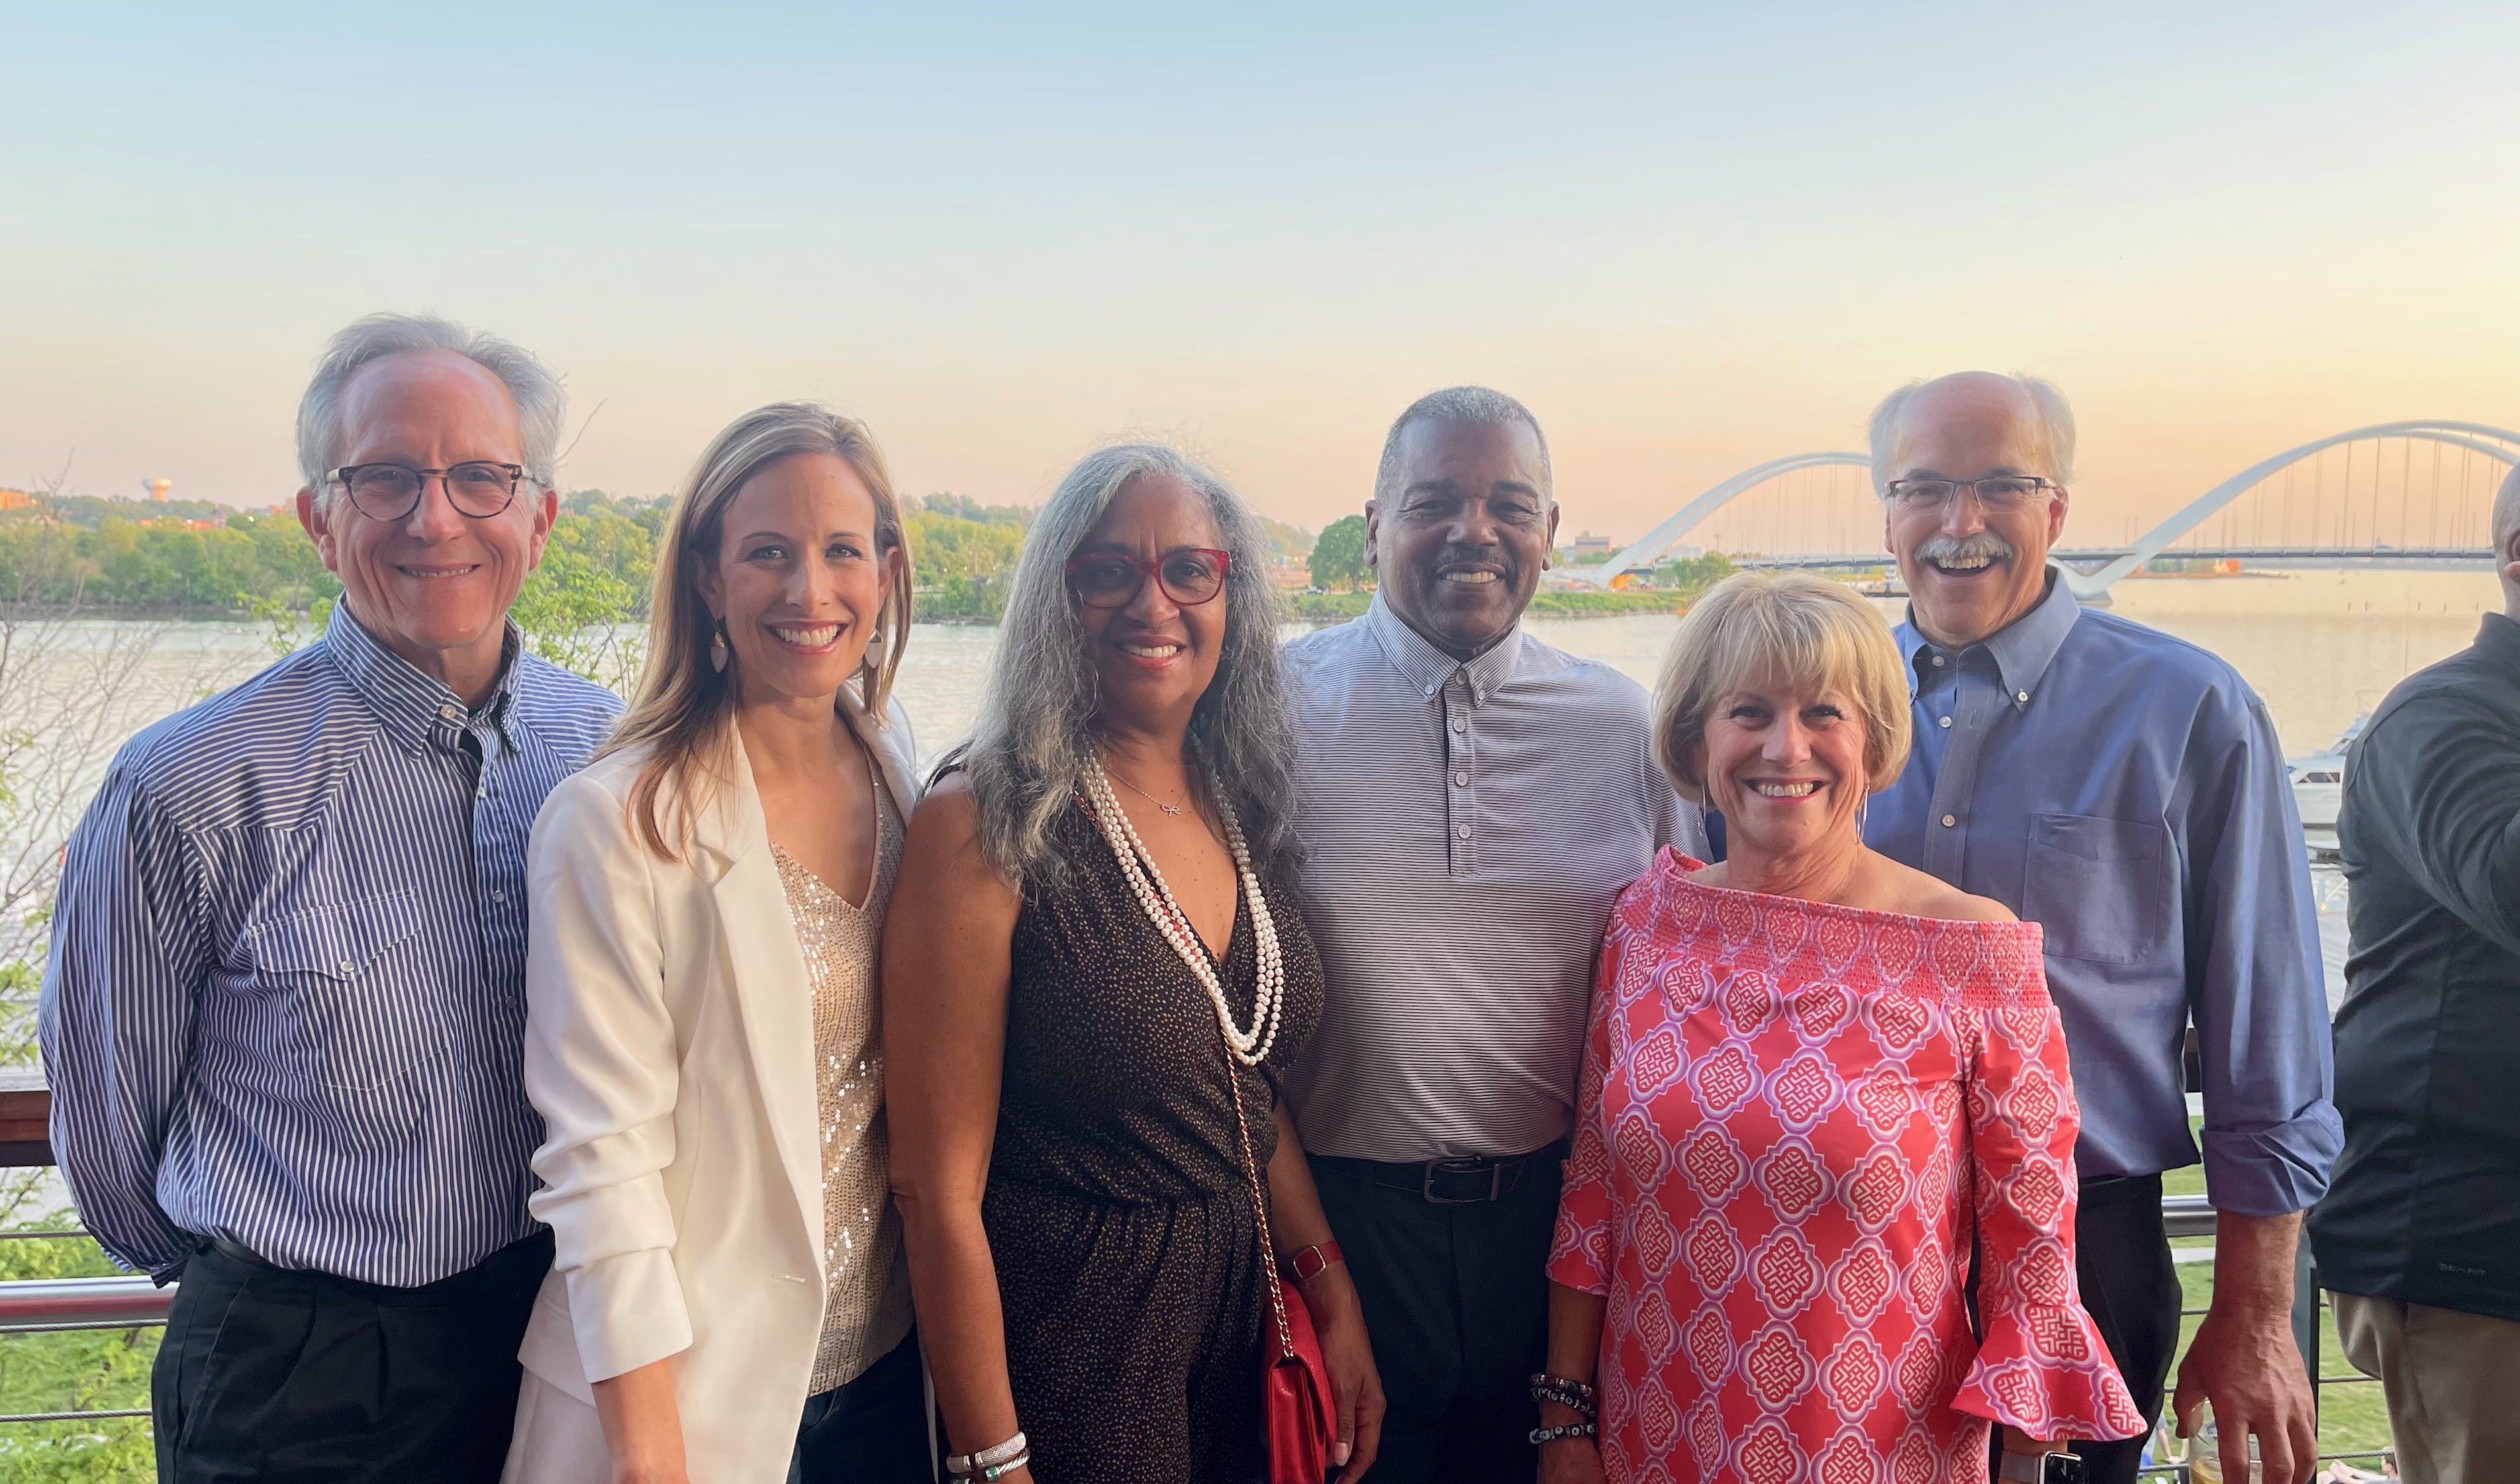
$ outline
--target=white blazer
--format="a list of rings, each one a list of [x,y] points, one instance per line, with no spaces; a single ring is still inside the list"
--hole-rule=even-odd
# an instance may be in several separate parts
[[[529,933],[524,1085],[548,1131],[531,1163],[542,1183],[529,1207],[556,1232],[557,1264],[541,1289],[519,1352],[526,1372],[505,1478],[529,1484],[610,1477],[590,1385],[670,1356],[693,1484],[782,1484],[788,1472],[825,1312],[823,1195],[810,983],[768,839],[757,788],[739,737],[732,777],[698,812],[684,862],[659,861],[639,838],[624,810],[645,752],[614,753],[561,784],[542,807],[528,844]],[[844,691],[842,710],[869,746],[905,820],[916,803],[915,746],[897,700],[878,727]]]

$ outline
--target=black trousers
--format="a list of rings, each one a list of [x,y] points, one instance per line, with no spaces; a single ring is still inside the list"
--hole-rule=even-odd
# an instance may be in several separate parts
[[[2141,1176],[2087,1181],[2080,1186],[2076,1229],[2078,1286],[2081,1297],[2149,1430],[2157,1422],[2180,1336],[2182,1292],[2163,1222],[2160,1176]],[[2072,1451],[2086,1462],[2089,1484],[2134,1484],[2147,1437],[2127,1440],[2075,1443]],[[2001,1431],[1991,1442],[2000,1460]],[[1974,1274],[1969,1296],[1974,1314]]]
[[[930,1457],[921,1348],[915,1331],[852,1381],[807,1398],[787,1484],[929,1484],[935,1472]]]
[[[160,1484],[206,1484],[252,1480],[268,1484],[496,1484],[506,1460],[520,1380],[518,1352],[536,1292],[551,1266],[554,1240],[546,1231],[502,1250],[471,1270],[418,1288],[390,1288],[319,1273],[277,1269],[223,1246],[204,1244],[186,1265],[151,1384]]]
[[[1545,1364],[1548,1299],[1546,1269],[1561,1184],[1560,1161],[1554,1151],[1530,1159],[1515,1187],[1499,1199],[1460,1204],[1431,1204],[1421,1193],[1373,1183],[1354,1161],[1317,1158],[1311,1164],[1326,1213],[1358,1289],[1388,1405],[1372,1484],[1532,1483],[1539,1461],[1527,1435],[1539,1422],[1528,1380]]]
[[[2157,1175],[2087,1181],[2080,1186],[2076,1232],[2079,1292],[2149,1430],[2158,1419],[2180,1338],[2182,1291],[2163,1221],[2161,1178]],[[2076,1444],[2074,1452],[2085,1460],[2090,1484],[2134,1484],[2146,1438]]]

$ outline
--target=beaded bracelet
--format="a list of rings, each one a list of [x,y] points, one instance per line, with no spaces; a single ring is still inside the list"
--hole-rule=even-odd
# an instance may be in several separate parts
[[[1587,1383],[1543,1372],[1530,1376],[1530,1394],[1535,1403],[1555,1403],[1593,1418],[1598,1415],[1598,1393],[1595,1387]]]
[[[1533,1429],[1528,1435],[1528,1441],[1536,1446],[1559,1440],[1580,1437],[1598,1437],[1597,1423],[1587,1421]]]

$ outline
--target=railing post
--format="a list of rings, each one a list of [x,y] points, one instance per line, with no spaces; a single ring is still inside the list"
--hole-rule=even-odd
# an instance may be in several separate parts
[[[2322,1367],[2321,1356],[2320,1292],[2305,1221],[2296,1252],[2292,1324],[2295,1339],[2306,1370],[2314,1405],[2314,1427],[2317,1423]]]

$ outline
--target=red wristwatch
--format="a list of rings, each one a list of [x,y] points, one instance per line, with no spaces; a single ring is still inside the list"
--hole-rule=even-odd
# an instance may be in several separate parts
[[[1332,1240],[1308,1247],[1294,1253],[1282,1264],[1282,1271],[1300,1284],[1321,1274],[1330,1263],[1341,1263],[1345,1260],[1338,1243]]]

